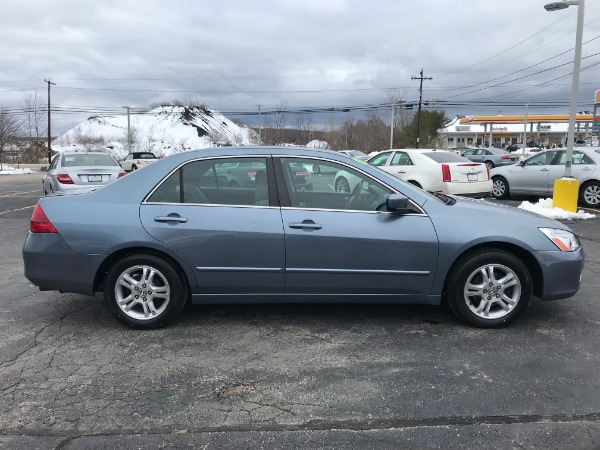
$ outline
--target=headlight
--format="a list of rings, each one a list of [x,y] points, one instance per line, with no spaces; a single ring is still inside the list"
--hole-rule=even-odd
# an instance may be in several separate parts
[[[581,246],[579,241],[575,234],[569,231],[560,229],[546,228],[539,228],[541,232],[545,234],[561,251],[574,251],[580,248]]]

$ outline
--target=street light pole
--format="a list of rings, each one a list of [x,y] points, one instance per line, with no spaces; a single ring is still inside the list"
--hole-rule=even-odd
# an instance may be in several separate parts
[[[579,86],[583,29],[584,17],[584,12],[585,0],[563,0],[565,1],[550,3],[543,7],[548,11],[554,11],[564,9],[570,6],[578,6],[575,53],[574,62],[574,66],[572,78],[572,87],[568,133],[567,150],[566,155],[565,172],[564,176],[568,178],[572,178],[572,161],[574,142],[575,123],[576,119]]]

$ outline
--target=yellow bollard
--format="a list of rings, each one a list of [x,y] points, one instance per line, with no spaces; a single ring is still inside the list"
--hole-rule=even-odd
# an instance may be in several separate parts
[[[555,208],[560,208],[566,211],[577,213],[577,209],[579,186],[579,180],[571,178],[563,178],[554,180],[554,189],[552,206]]]

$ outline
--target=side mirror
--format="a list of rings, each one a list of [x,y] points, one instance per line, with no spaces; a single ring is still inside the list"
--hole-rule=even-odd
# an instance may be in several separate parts
[[[401,194],[390,194],[386,200],[386,206],[388,211],[397,214],[406,214],[413,211],[409,206],[409,198]]]
[[[523,165],[524,167],[524,164],[525,160],[519,160],[518,165],[522,167]]]

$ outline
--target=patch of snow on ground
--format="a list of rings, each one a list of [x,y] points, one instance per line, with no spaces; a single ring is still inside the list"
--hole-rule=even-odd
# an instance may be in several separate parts
[[[522,202],[518,207],[553,219],[571,220],[574,219],[586,219],[595,218],[596,215],[584,212],[583,210],[580,210],[576,213],[569,212],[559,208],[552,208],[552,198],[548,198],[546,199],[540,199],[536,204],[526,201]]]
[[[0,175],[10,175],[25,174],[29,174],[36,173],[36,172],[28,168],[22,169],[18,169],[10,166],[4,165],[2,170],[0,170]]]

